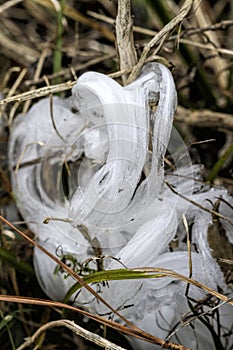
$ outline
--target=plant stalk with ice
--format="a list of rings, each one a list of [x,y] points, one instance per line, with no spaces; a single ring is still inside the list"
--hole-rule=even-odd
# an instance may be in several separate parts
[[[184,275],[189,276],[189,263],[182,216],[185,215],[192,231],[192,277],[214,289],[226,289],[222,272],[210,253],[207,234],[213,218],[210,214],[173,193],[164,183],[164,156],[168,151],[175,169],[166,175],[166,179],[178,193],[210,209],[218,197],[230,201],[225,189],[211,189],[200,182],[200,166],[192,164],[185,146],[172,124],[177,102],[176,91],[172,75],[164,65],[151,62],[144,67],[140,76],[130,85],[123,87],[107,76],[94,72],[85,73],[78,80],[72,91],[72,97],[67,99],[53,97],[53,111],[47,98],[35,104],[27,114],[18,116],[11,132],[9,155],[13,189],[19,210],[41,245],[64,260],[80,274],[87,274],[97,270],[122,269],[122,264],[130,268],[149,266],[171,269]],[[164,339],[170,331],[180,320],[181,315],[188,311],[185,283],[170,277],[161,279],[112,281],[105,285],[97,284],[93,286],[107,302],[142,329]],[[74,281],[56,266],[54,262],[36,248],[34,254],[35,271],[42,288],[51,298],[62,300]],[[179,331],[179,341],[191,347],[198,343],[200,350],[212,345],[211,337],[207,337],[201,322],[197,320],[195,324],[195,333],[190,326]],[[94,312],[104,314],[109,312],[106,306],[98,303],[84,287],[74,298],[76,303]],[[196,300],[203,299],[204,292],[194,287],[189,287],[189,296]],[[222,225],[230,242],[233,241],[231,224],[222,220]],[[223,333],[230,327],[230,306],[225,305],[223,322],[228,323]],[[222,201],[219,207],[220,213],[230,216],[231,207]],[[170,243],[176,237],[176,247],[172,249]],[[213,318],[213,333],[217,328],[217,321]],[[46,217],[59,219],[48,220],[48,226],[43,223]],[[152,346],[143,344],[144,349]],[[136,341],[135,348],[141,345]]]

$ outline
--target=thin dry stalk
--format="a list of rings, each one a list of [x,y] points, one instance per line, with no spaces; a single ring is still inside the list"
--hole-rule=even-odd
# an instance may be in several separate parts
[[[27,73],[27,69],[25,68],[23,69],[22,69],[13,85],[12,86],[7,95],[7,98],[11,98],[11,97],[15,92],[23,80],[25,76]],[[18,106],[14,106],[11,110],[11,111],[8,124],[11,126],[14,113],[16,110]],[[1,106],[0,110],[0,114],[1,116],[3,112],[4,114],[5,108],[5,106]],[[18,102],[17,100],[16,103]]]
[[[104,318],[103,317],[94,315],[88,312],[70,305],[59,302],[41,299],[27,297],[7,295],[0,295],[0,301],[4,301],[9,302],[36,305],[44,306],[49,307],[53,307],[65,309],[80,313],[81,314],[88,317],[93,320],[98,322],[103,325],[107,326],[124,334],[129,335],[142,340],[161,346],[162,349],[179,350],[191,350],[191,349],[181,345],[161,340],[158,338],[150,334],[143,331],[134,330],[115,322]]]
[[[203,33],[211,31],[220,30],[224,30],[228,28],[233,26],[233,20],[224,20],[217,23],[211,24],[206,27],[192,28],[187,28],[184,32],[184,37],[199,33]]]
[[[223,302],[209,309],[210,310],[204,311],[202,312],[197,315],[192,316],[187,319],[189,320],[183,321],[181,322],[180,326],[179,326],[172,332],[171,332],[167,338],[167,340],[168,340],[176,334],[182,329],[193,323],[197,319],[207,315],[218,309],[227,303],[225,302]]]
[[[1,5],[0,8],[0,14],[2,13],[6,10],[10,8],[23,1],[24,0],[8,0],[8,1]]]
[[[22,68],[14,66],[10,68],[8,69],[10,70],[8,70],[0,83],[0,91],[9,90],[7,87],[9,81],[12,75],[12,74],[17,73],[18,73],[22,70],[20,69]]]
[[[233,221],[232,221],[227,217],[219,213],[214,210],[209,209],[198,203],[192,200],[178,192],[173,188],[171,184],[165,180],[164,181],[164,182],[169,188],[172,192],[190,203],[199,208],[213,215],[218,217],[219,218],[224,220],[229,223],[229,224],[233,226]]]
[[[220,89],[224,89],[227,87],[228,81],[228,74],[226,70],[226,63],[224,59],[225,58],[220,57],[219,53],[218,51],[216,57],[212,58],[208,61],[208,63],[212,68],[216,75],[219,86]],[[211,26],[212,24],[209,14],[211,11],[211,9],[207,2],[196,0],[195,1],[193,5],[198,7],[194,14],[196,20],[199,25],[200,28],[203,28]],[[207,33],[205,33],[205,39],[207,39],[210,44],[215,48],[219,48],[220,44],[215,31],[210,31]]]
[[[53,85],[47,86],[34,90],[30,91],[7,98],[0,101],[0,105],[3,105],[7,103],[14,102],[21,102],[36,98],[38,98],[52,94],[69,90],[73,87],[76,82],[74,81],[67,81],[67,82],[60,84]]]
[[[206,26],[208,27],[192,28],[186,28],[184,32],[182,33],[182,37],[186,37],[195,34],[201,33],[218,30],[224,30],[229,27],[233,27],[233,20],[224,20],[217,23]],[[87,11],[88,15],[89,15],[94,18],[101,20],[104,22],[114,25],[115,21],[115,19],[102,14],[97,13],[92,11]],[[133,25],[133,32],[154,37],[158,32],[144,27],[138,26]],[[177,35],[173,35],[170,39],[175,40],[177,40]]]
[[[130,334],[137,337],[154,343],[168,349],[187,349],[181,345],[166,342],[141,330],[123,317],[116,311],[102,298],[81,278],[70,268],[56,257],[49,252],[18,229],[7,220],[0,215],[0,221],[6,224],[28,241],[42,251],[66,271],[85,288],[91,292],[95,297],[113,312],[129,326],[133,329],[119,325],[116,326],[116,322],[111,322],[99,316],[95,316],[87,312],[71,306],[62,303],[50,301],[51,302],[36,299],[21,297],[0,295],[0,300],[4,301],[6,300],[14,302],[28,303],[42,305],[62,307],[65,307],[76,311],[111,327],[123,331],[123,333]],[[160,268],[150,268],[141,268],[129,269],[129,270],[141,273],[142,272],[145,276],[143,277],[158,277],[158,273],[162,277],[170,276],[191,284],[216,297],[232,305],[233,305],[233,301],[225,296],[216,291],[215,291],[199,282],[190,278],[168,269]]]
[[[191,248],[191,239],[189,230],[188,223],[186,216],[183,214],[182,216],[183,222],[187,236],[187,245],[188,253],[189,269],[189,278],[193,277],[192,276],[193,271],[192,264],[192,258],[191,253],[192,255]]]
[[[192,41],[193,40],[184,39],[180,38],[182,39],[179,39],[179,42],[183,44],[189,45],[195,47],[196,47],[210,51],[212,51],[218,54],[226,55],[227,56],[231,58],[232,56],[233,58],[233,50],[226,49],[222,48],[216,47],[213,45],[209,43],[210,44],[206,44],[198,42]]]
[[[97,13],[92,11],[87,11],[87,14],[94,18],[101,20],[109,24],[114,25],[115,23],[115,19],[102,14]],[[153,30],[152,30],[138,26],[133,25],[133,30],[134,32],[150,36],[153,36],[158,33],[156,32]]]
[[[177,349],[184,350],[188,349],[180,345],[172,343],[169,343],[158,338],[148,333],[143,331],[125,318],[116,310],[109,304],[96,292],[76,273],[69,267],[58,258],[52,254],[42,246],[17,228],[6,219],[0,215],[0,220],[11,228],[15,231],[22,237],[35,247],[36,247],[58,264],[61,268],[68,272],[81,286],[85,288],[96,298],[108,308],[117,316],[128,326],[132,328],[129,330],[133,332],[140,338],[145,340],[150,341],[163,347],[167,349]],[[93,315],[87,312],[81,313],[92,317],[90,318],[94,319]],[[95,320],[96,319],[103,319],[96,316]],[[0,296],[0,300],[4,300],[1,298],[4,296]],[[35,300],[30,298],[29,297],[30,301]],[[60,305],[66,305],[61,303],[60,303]],[[20,300],[24,300],[21,297]]]
[[[6,224],[14,230],[22,237],[28,241],[32,245],[40,250],[54,261],[62,268],[66,271],[77,281],[85,288],[96,298],[108,308],[115,314],[123,321],[134,329],[139,330],[139,328],[138,328],[120,314],[110,305],[97,293],[76,273],[69,267],[58,258],[52,254],[46,249],[38,243],[29,237],[24,233],[17,228],[7,220],[3,217],[0,214],[0,220]]]
[[[105,55],[101,55],[100,57],[96,57],[87,61],[87,62],[82,63],[78,63],[70,68],[65,68],[63,69],[59,72],[46,75],[47,79],[52,80],[55,78],[59,77],[68,78],[73,75],[71,71],[71,69],[76,72],[86,69],[92,66],[100,63],[106,60],[114,58],[116,56],[116,52],[112,52]],[[40,78],[34,78],[34,80],[26,80],[24,85],[28,86],[36,84],[40,84],[44,82],[44,77]]]
[[[49,95],[50,103],[50,116],[52,123],[54,129],[58,137],[66,144],[67,144],[67,142],[60,133],[58,129],[57,128],[55,121],[53,110],[53,94],[51,94]],[[49,88],[50,84],[48,78],[45,76],[44,78],[47,85]]]
[[[114,41],[115,39],[113,32],[109,29],[94,21],[81,13],[70,6],[66,4],[64,8],[64,15],[72,19],[88,26],[98,31],[106,38],[111,41]],[[34,2],[52,10],[54,10],[53,2],[48,0],[33,0]]]
[[[41,326],[32,336],[28,337],[24,343],[15,350],[22,350],[29,346],[33,345],[38,337],[39,337],[46,331],[55,327],[65,327],[67,328],[76,334],[97,345],[106,349],[113,350],[127,350],[123,348],[119,346],[118,346],[104,338],[81,327],[74,322],[69,320],[63,319],[64,320],[52,321]]]
[[[116,39],[120,62],[120,69],[123,70],[132,67],[136,64],[137,60],[137,56],[136,51],[134,46],[133,31],[133,22],[131,12],[131,0],[118,0],[118,11],[116,19]],[[126,81],[126,76],[122,75],[123,85],[125,85]]]
[[[19,86],[22,82],[24,78],[27,73],[27,69],[25,68],[23,69],[22,69],[20,73],[19,74],[19,75],[10,89],[7,95],[7,98],[11,97],[15,92]]]
[[[25,66],[25,60],[29,66],[30,65],[34,63],[40,57],[40,53],[36,50],[23,43],[18,43],[5,34],[1,29],[0,32],[0,36],[1,50],[6,56],[12,58],[14,61],[17,55],[17,62],[18,62],[23,66]]]
[[[0,100],[0,106],[3,105],[14,102],[22,102],[36,98],[40,98],[48,95],[71,90],[76,83],[76,81],[69,81],[59,84],[51,85],[40,88],[33,90],[27,91],[23,93]],[[91,65],[101,62],[105,59],[107,59],[115,56],[115,52],[114,54],[110,54],[105,56],[101,58],[96,58],[86,63],[78,65],[75,70],[80,70],[88,67]],[[133,67],[130,67],[125,69],[108,74],[109,77],[116,78],[120,77],[129,73],[132,71]],[[153,60],[160,62],[169,67],[169,62],[164,58],[160,56],[151,56],[144,62],[149,62]],[[32,83],[40,83],[46,79],[42,78],[34,82],[26,81],[26,85],[30,85]],[[56,77],[61,75],[59,74],[52,74],[45,77],[52,79],[52,78]]]
[[[228,297],[220,293],[201,283],[196,280],[193,279],[168,269],[162,268],[153,268],[147,267],[145,268],[138,268],[130,269],[131,271],[135,271],[142,272],[149,275],[158,274],[162,277],[166,277],[170,276],[178,279],[185,282],[197,287],[217,298],[233,306],[233,302],[232,298],[228,298]]]
[[[44,63],[46,59],[49,54],[50,51],[48,47],[44,47],[46,48],[43,50],[37,65],[33,80],[33,82],[34,82],[39,79],[41,73],[43,68]],[[24,105],[23,109],[23,113],[26,113],[28,110],[31,104],[31,100],[28,100]],[[30,89],[31,91],[35,89],[37,87],[34,85],[30,87]]]
[[[181,23],[188,14],[192,7],[194,2],[194,0],[186,0],[181,8],[181,9],[177,16],[174,18],[155,35],[145,46],[140,58],[138,62],[133,69],[127,81],[127,85],[128,84],[135,80],[139,74],[146,60],[147,59],[151,49],[152,48],[156,45],[158,45],[161,40],[165,37],[169,37],[167,36],[175,29],[177,25]]]
[[[185,107],[178,106],[175,117],[175,121],[182,122],[183,122],[188,125],[192,126],[205,127],[209,127],[210,125],[210,119],[211,121],[211,127],[215,128],[219,128],[233,131],[233,115],[219,112],[212,111],[207,109],[197,110],[192,110],[184,108]]]

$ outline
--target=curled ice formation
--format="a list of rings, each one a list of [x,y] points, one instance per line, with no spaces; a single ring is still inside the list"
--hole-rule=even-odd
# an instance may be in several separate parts
[[[104,258],[102,269],[112,269],[122,267],[118,261],[129,267],[151,266],[168,268],[188,276],[189,272],[187,247],[184,241],[185,233],[182,223],[183,213],[193,226],[192,232],[195,249],[192,253],[193,277],[214,289],[225,288],[222,272],[210,253],[207,237],[208,226],[212,221],[211,215],[177,196],[164,184],[164,156],[168,150],[176,169],[165,177],[179,193],[207,207],[218,197],[228,198],[225,190],[204,188],[195,179],[200,177],[200,166],[192,165],[186,149],[172,125],[177,101],[175,85],[170,71],[159,62],[146,65],[137,80],[125,88],[105,75],[93,72],[84,73],[73,88],[71,98],[65,99],[54,97],[51,105],[49,99],[44,99],[34,105],[27,114],[18,116],[11,132],[9,155],[13,189],[18,207],[29,227],[35,234],[40,244],[59,257],[64,257],[79,273],[83,263],[96,255],[109,255],[116,259]],[[170,277],[161,279],[109,282],[108,287],[101,287],[101,295],[116,309],[128,304],[133,306],[122,309],[122,314],[147,331],[157,335],[165,338],[168,332],[186,310],[185,283]],[[42,288],[51,298],[62,300],[74,281],[57,268],[54,262],[36,248],[34,254],[35,271]],[[103,314],[109,311],[105,306],[98,303],[84,288],[75,301],[92,311]],[[203,327],[197,326],[196,333],[200,335],[200,350],[212,345],[210,337],[202,342]],[[198,301],[205,294],[196,288],[190,287],[190,296]],[[188,337],[183,336],[185,346],[197,340],[190,328]],[[170,243],[176,236],[177,248],[171,251]],[[228,209],[222,202],[219,209],[223,214]],[[225,225],[227,236],[231,237],[230,228]],[[97,269],[93,260],[89,265],[91,269]],[[43,221],[47,217],[52,218],[46,226]],[[167,326],[163,325],[166,316]]]

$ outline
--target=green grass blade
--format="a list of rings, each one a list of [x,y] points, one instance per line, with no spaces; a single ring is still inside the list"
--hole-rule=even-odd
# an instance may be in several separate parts
[[[22,273],[23,273],[31,278],[35,279],[35,274],[33,268],[30,263],[27,262],[22,260],[18,257],[2,247],[0,247],[0,260],[4,261],[12,266],[18,271]]]
[[[233,153],[233,142],[227,149],[222,156],[215,164],[209,174],[207,178],[207,181],[211,182],[215,181],[214,180],[217,176],[222,167],[227,160]]]
[[[62,46],[63,26],[63,19],[65,4],[66,0],[60,0],[60,9],[57,13],[57,36],[56,47],[54,52],[53,63],[53,73],[57,73],[61,70],[62,64]],[[59,78],[58,78],[53,81],[54,84],[58,84],[61,82]]]
[[[84,281],[89,284],[94,283],[100,283],[105,281],[120,280],[139,279],[164,277],[164,274],[156,273],[152,273],[152,274],[147,272],[137,271],[129,269],[114,269],[116,270],[111,270],[99,271],[92,273],[87,276],[83,277]],[[81,284],[77,282],[70,288],[66,294],[64,301],[66,303],[70,299],[72,295],[82,288]]]

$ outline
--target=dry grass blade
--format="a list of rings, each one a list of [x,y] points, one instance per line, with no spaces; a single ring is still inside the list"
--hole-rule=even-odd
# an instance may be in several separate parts
[[[114,25],[115,23],[115,19],[109,17],[105,15],[93,12],[94,11],[88,11],[88,15],[89,15],[94,18],[98,19],[110,24]],[[135,33],[139,33],[150,36],[153,36],[157,34],[158,33],[153,30],[149,29],[138,26],[133,25],[133,30]]]
[[[162,268],[153,268],[148,267],[144,268],[139,268],[131,269],[132,271],[136,271],[144,273],[149,275],[158,274],[162,275],[165,277],[169,276],[174,277],[180,280],[188,283],[201,289],[206,292],[223,301],[228,303],[233,306],[233,303],[232,298],[229,298],[218,292],[199,282],[191,278],[184,276],[183,275],[168,269]]]
[[[0,100],[0,106],[3,105],[14,102],[22,102],[34,99],[39,98],[53,94],[66,91],[71,89],[76,83],[76,81],[69,81],[59,84],[51,85],[28,91],[23,93],[8,97],[4,99]],[[91,60],[86,64],[80,65],[78,66],[78,70],[86,68],[93,64],[101,62],[106,58],[114,57],[116,54],[109,54],[104,57],[98,58]],[[108,74],[109,77],[116,78],[120,77],[131,72],[134,67],[130,67],[125,69]],[[168,66],[168,61],[160,56],[153,56],[153,58],[162,63]],[[40,83],[45,80],[42,78],[32,82],[31,84]],[[52,74],[47,77],[52,78],[59,76],[59,74]],[[30,81],[26,81],[26,85],[30,85]],[[145,61],[150,63],[151,59],[150,58]]]
[[[21,70],[16,80],[9,91],[6,98],[8,99],[9,98],[13,95],[19,86],[22,82],[24,78],[27,73],[27,69],[25,68]]]
[[[25,65],[25,61],[26,61],[30,64],[34,63],[40,57],[40,53],[36,50],[33,48],[22,43],[18,43],[14,41],[3,33],[4,32],[0,30],[0,37],[1,49],[2,53],[14,60],[17,54],[17,61],[23,66]]]
[[[33,345],[38,337],[39,337],[46,331],[55,327],[65,327],[69,329],[76,334],[97,345],[106,349],[113,350],[127,350],[117,345],[116,345],[104,338],[81,327],[74,322],[69,320],[63,319],[62,320],[52,321],[41,326],[32,336],[28,337],[24,343],[15,350],[22,350],[29,346]]]
[[[116,52],[112,52],[114,53],[109,53],[105,55],[91,59],[84,63],[79,63],[75,65],[72,65],[72,68],[65,68],[63,69],[59,72],[46,75],[47,79],[51,81],[53,79],[59,77],[61,77],[69,79],[69,78],[72,74],[71,69],[72,69],[76,72],[86,69],[92,66],[100,63],[105,61],[105,60],[113,58],[116,56]],[[43,77],[32,80],[26,80],[24,85],[29,86],[35,84],[39,84],[44,82],[44,77]],[[122,72],[120,72],[121,76]],[[130,72],[131,70],[127,71]]]
[[[88,317],[95,321],[96,321],[103,325],[107,326],[120,332],[124,334],[129,335],[142,340],[159,345],[160,346],[165,349],[178,350],[191,350],[184,346],[170,342],[164,341],[152,335],[141,330],[134,330],[113,321],[102,318],[104,317],[94,315],[88,312],[70,305],[59,302],[41,299],[27,297],[7,295],[0,295],[0,301],[4,301],[8,302],[25,304],[43,306],[60,308],[70,310],[76,312]]]
[[[206,311],[201,312],[197,317],[196,315],[191,317],[186,321],[182,322],[183,323],[172,332],[171,333],[167,338],[167,340],[168,340],[176,334],[183,328],[188,326],[188,325],[192,324],[193,321],[197,320],[197,319],[207,315],[220,308],[227,303],[225,302],[223,302],[213,307]]]
[[[211,121],[211,127],[219,128],[229,130],[233,130],[233,115],[219,112],[212,111],[207,109],[197,110],[193,110],[187,109],[181,106],[178,106],[175,116],[175,121],[187,123],[185,124],[194,126],[203,127],[209,127],[210,123],[210,119]]]
[[[96,298],[101,302],[115,314],[127,324],[136,329],[139,330],[139,329],[121,315],[115,310],[97,293],[76,273],[69,267],[58,258],[52,254],[42,246],[38,243],[29,237],[0,215],[0,221],[4,222],[6,224],[10,227],[35,247],[36,247],[58,264],[58,265],[66,271],[77,281],[85,288]]]
[[[39,249],[48,256],[54,261],[63,269],[67,272],[77,281],[85,288],[95,297],[108,308],[116,315],[126,324],[132,328],[132,329],[141,339],[146,338],[145,340],[149,341],[149,340],[164,347],[168,349],[181,349],[185,350],[186,348],[176,344],[166,342],[143,331],[139,328],[129,321],[124,317],[110,305],[97,293],[76,273],[69,267],[58,258],[52,254],[39,244],[28,236],[18,229],[6,219],[0,215],[0,220],[11,228],[30,243]],[[63,308],[66,304],[51,302],[51,303],[58,305]],[[29,298],[30,302],[33,304],[33,299]],[[92,314],[91,318],[97,320]],[[85,315],[89,316],[90,314],[86,312]],[[71,310],[75,310],[74,306]],[[3,300],[1,295],[0,300]],[[36,303],[40,305],[46,305],[42,304]],[[10,298],[9,301],[13,301]]]
[[[212,51],[215,53],[224,55],[229,56],[229,58],[233,57],[233,50],[226,49],[213,46],[212,44],[206,44],[198,42],[197,42],[190,40],[181,38],[179,41],[180,43],[189,45],[195,47],[203,49],[210,51]]]
[[[173,193],[177,195],[194,205],[202,210],[203,210],[219,218],[224,220],[229,223],[229,224],[233,226],[233,221],[232,221],[227,217],[219,213],[214,210],[209,209],[196,202],[181,194],[174,189],[171,184],[169,184],[165,179],[164,181],[165,183]]]
[[[230,265],[233,265],[233,260],[225,259],[221,258],[217,258],[215,259],[221,262],[223,262]]]
[[[70,90],[76,82],[74,81],[70,81],[63,83],[44,87],[34,90],[28,91],[24,93],[20,94],[4,99],[0,101],[0,105],[3,105],[7,103],[16,102],[21,102],[29,100],[36,98],[38,98],[52,94],[68,90]]]
[[[184,31],[183,36],[178,38],[177,34],[172,36],[167,40],[170,41],[179,40],[179,43],[188,45],[196,47],[202,49],[214,52],[219,56],[220,54],[229,57],[233,57],[233,51],[225,48],[220,47],[210,40],[209,39],[209,43],[202,43],[187,39],[186,37],[191,36],[194,34],[202,33],[206,33],[220,29],[220,30],[224,30],[228,27],[233,26],[233,21],[229,20],[225,20],[215,24],[211,24],[207,26],[198,28],[188,28]],[[153,30],[138,26],[133,26],[133,32],[138,33],[145,35],[156,37],[159,33]],[[95,13],[92,11],[88,11],[88,14],[94,18],[96,18],[110,24],[114,25],[115,19],[106,16],[101,14]],[[224,63],[223,70],[225,71],[227,67]],[[221,60],[221,66],[223,61]],[[220,59],[220,57],[217,58]]]
[[[131,12],[131,0],[118,0],[118,13],[116,19],[116,34],[117,46],[119,55],[120,63],[120,70],[126,69],[132,67],[136,64],[137,60],[137,56],[134,43],[133,34],[133,22]],[[122,76],[124,86],[126,81],[126,76]]]
[[[38,79],[39,79],[41,72],[42,71],[45,60],[49,54],[49,50],[50,51],[48,47],[45,47],[43,51],[37,64],[37,65],[34,76],[33,81],[34,82]],[[26,113],[28,110],[30,106],[31,102],[31,100],[28,100],[24,105],[23,109],[23,113]],[[30,90],[33,90],[37,87],[34,85],[30,87]]]
[[[225,89],[227,87],[228,81],[228,73],[226,69],[227,64],[226,63],[224,59],[225,58],[220,57],[219,52],[220,51],[217,51],[217,55],[209,60],[208,63],[212,68],[216,75],[219,86],[221,89]],[[199,0],[195,0],[195,5],[197,6],[197,10],[195,11],[194,15],[200,27],[203,28],[211,26],[211,20],[209,15],[208,15],[211,11],[211,7],[209,6],[207,2],[203,2],[203,0],[200,4]],[[220,44],[215,31],[210,31],[207,33],[205,33],[205,40],[206,38],[210,44],[215,48],[219,48]]]
[[[84,15],[71,7],[67,5],[65,5],[64,10],[64,15],[74,20],[84,24],[98,31],[105,37],[110,41],[114,41],[115,39],[113,32],[106,27],[103,26]],[[46,0],[32,0],[35,2],[52,10],[54,10],[54,6],[52,1]]]
[[[114,322],[106,320],[101,317],[93,315],[87,312],[66,304],[61,303],[52,301],[47,301],[38,299],[12,296],[1,295],[0,300],[4,301],[25,303],[32,304],[48,306],[53,307],[53,306],[65,308],[78,312],[106,325],[113,328],[118,330],[126,334],[132,335],[138,338],[155,343],[160,345],[164,348],[171,349],[181,349],[185,350],[187,348],[180,345],[166,342],[143,331],[136,327],[126,320],[120,315],[97,294],[98,299],[111,309],[111,311],[118,315],[126,324],[130,325],[134,329],[130,329],[127,327],[122,326]],[[175,272],[167,269],[159,268],[136,268],[134,269],[129,269],[133,272],[143,273],[145,278],[153,278],[153,275],[159,273],[160,275],[165,277],[170,276],[191,284],[220,299],[233,305],[233,301],[221,294],[215,291],[199,282]],[[0,215],[0,220],[9,226],[21,235],[31,243],[36,246],[40,249],[58,264],[65,270],[73,276],[82,286],[87,288],[92,294],[96,295],[96,293],[76,274],[66,265],[57,258],[51,254],[38,244],[28,237],[22,232],[15,227]]]
[[[193,6],[194,0],[186,0],[183,5],[178,15],[174,18],[155,35],[145,46],[140,58],[138,62],[135,66],[130,75],[127,81],[127,85],[128,84],[135,80],[138,75],[140,72],[147,58],[152,47],[159,43],[161,39],[168,36],[171,31],[175,29],[178,24],[182,22],[189,12]]]
[[[0,6],[0,14],[3,13],[3,12],[11,7],[12,7],[19,3],[23,1],[24,0],[11,0],[9,1],[8,1]]]

